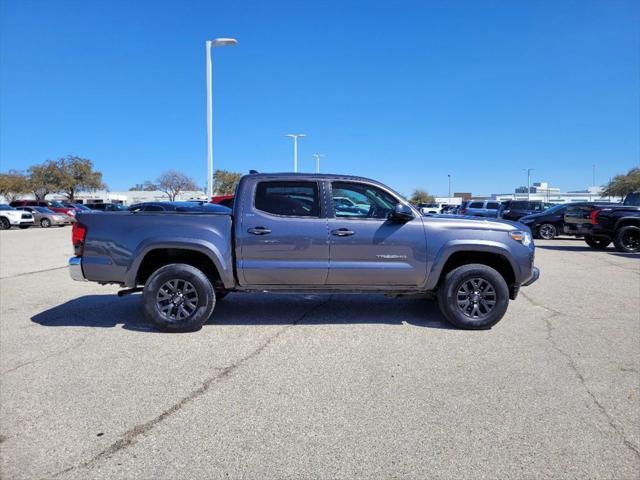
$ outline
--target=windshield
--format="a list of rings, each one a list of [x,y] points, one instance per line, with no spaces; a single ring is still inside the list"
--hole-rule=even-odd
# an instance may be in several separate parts
[[[549,208],[544,211],[544,213],[555,213],[566,208],[566,205],[562,204],[558,205],[556,205]]]
[[[65,208],[60,202],[56,201],[49,201],[47,202],[49,207],[60,208]]]

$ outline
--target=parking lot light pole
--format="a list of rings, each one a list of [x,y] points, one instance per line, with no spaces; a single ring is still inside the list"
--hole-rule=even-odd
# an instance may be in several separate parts
[[[448,204],[450,207],[451,203],[451,174],[448,174]]]
[[[313,154],[314,159],[315,157],[316,163],[316,173],[320,173],[320,158],[326,156],[323,154]]]
[[[305,134],[286,134],[285,136],[293,138],[294,142],[294,173],[297,173],[298,169],[298,138],[300,137],[304,137],[307,135]]]
[[[527,199],[529,202],[530,198],[530,184],[531,172],[535,169],[529,168],[527,169],[522,169],[527,172]]]
[[[206,40],[206,70],[207,92],[207,165],[208,169],[207,186],[207,194],[210,200],[213,195],[212,174],[213,176],[213,129],[212,106],[212,58],[211,51],[212,47],[232,46],[238,43],[236,39],[232,38],[216,38],[215,40]]]

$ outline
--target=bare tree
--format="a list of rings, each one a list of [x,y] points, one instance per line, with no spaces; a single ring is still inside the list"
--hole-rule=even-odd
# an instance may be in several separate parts
[[[160,175],[156,182],[158,189],[168,195],[170,201],[175,201],[175,199],[181,192],[193,190],[199,190],[194,180],[182,173],[175,170],[169,170]]]
[[[421,203],[434,203],[435,199],[434,197],[424,190],[420,189],[415,189],[412,194],[410,198],[410,203],[417,205]]]

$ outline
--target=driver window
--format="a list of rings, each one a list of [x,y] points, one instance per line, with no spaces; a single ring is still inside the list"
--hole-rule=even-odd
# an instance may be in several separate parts
[[[398,200],[389,194],[382,190],[373,186],[364,184],[343,182],[332,182],[332,194],[335,216],[341,218],[369,218],[386,219],[391,212],[393,212]]]

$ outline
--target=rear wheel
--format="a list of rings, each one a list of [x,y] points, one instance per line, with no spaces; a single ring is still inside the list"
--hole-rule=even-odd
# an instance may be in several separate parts
[[[604,249],[611,243],[611,239],[609,237],[601,236],[597,236],[585,235],[584,239],[587,244],[591,247],[595,249],[600,249],[598,250]]]
[[[552,224],[548,223],[544,223],[539,226],[538,233],[541,239],[549,240],[554,239],[557,235],[557,231],[556,227]]]
[[[145,314],[149,320],[162,330],[173,332],[187,332],[199,330],[212,314],[216,301],[215,291],[208,277],[200,270],[190,265],[184,264],[169,264],[155,271],[149,278],[143,290],[143,303]]]
[[[635,253],[640,252],[640,227],[629,225],[620,228],[616,233],[614,240],[614,245],[617,251],[628,253]]]
[[[51,222],[49,219],[45,218],[43,218],[42,220],[41,218],[40,224],[42,228],[48,228],[51,226]]]
[[[1,218],[0,219],[0,230],[7,230],[11,228],[11,225],[8,219],[7,219],[3,217]]]
[[[502,275],[492,268],[481,264],[469,264],[457,268],[448,273],[438,289],[438,303],[441,311],[450,323],[462,329],[486,329],[490,328],[500,321],[506,312],[508,306],[509,296],[508,287]]]

